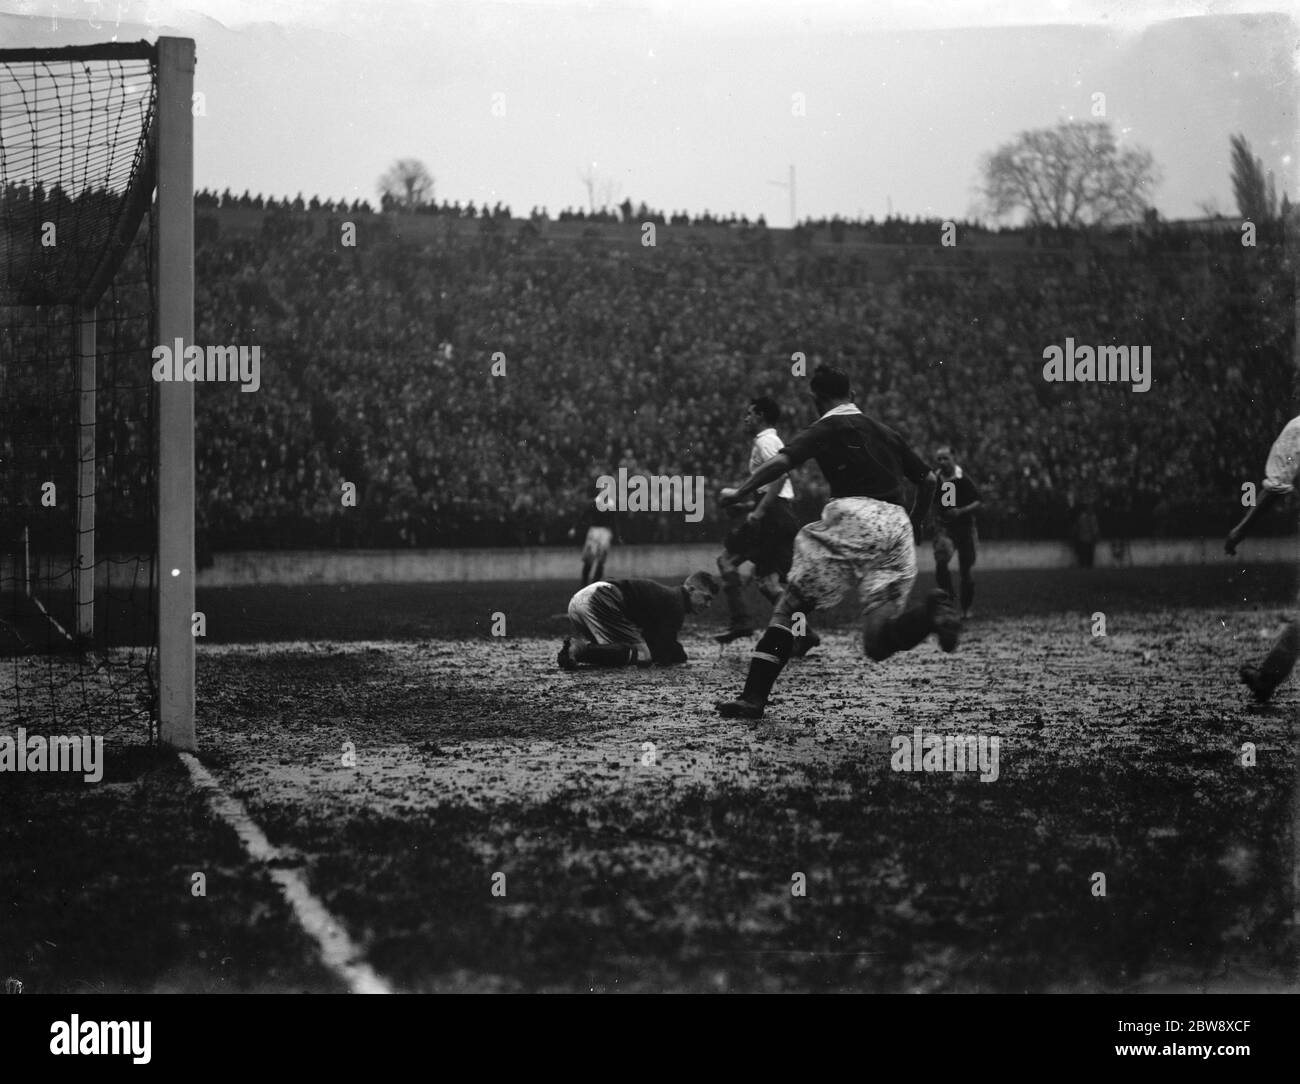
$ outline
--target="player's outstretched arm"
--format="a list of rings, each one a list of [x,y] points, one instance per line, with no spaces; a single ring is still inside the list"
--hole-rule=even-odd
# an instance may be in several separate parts
[[[780,499],[780,490],[786,475],[781,475],[778,479],[769,484],[758,504],[748,518],[755,521],[761,520],[769,511],[776,501]]]
[[[793,469],[793,465],[785,453],[779,453],[760,465],[741,486],[731,494],[720,499],[721,506],[726,507],[741,502],[762,485],[775,480]]]

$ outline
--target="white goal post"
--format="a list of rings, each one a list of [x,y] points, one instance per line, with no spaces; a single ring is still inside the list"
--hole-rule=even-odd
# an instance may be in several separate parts
[[[181,750],[195,751],[195,648],[192,625],[195,602],[195,494],[194,385],[187,381],[164,381],[159,384],[158,541],[159,612],[158,617],[159,685],[159,735],[164,743]],[[193,120],[192,101],[196,58],[194,40],[163,37],[157,41],[158,84],[157,143],[157,220],[155,272],[157,277],[158,335],[159,343],[193,342],[194,246]]]

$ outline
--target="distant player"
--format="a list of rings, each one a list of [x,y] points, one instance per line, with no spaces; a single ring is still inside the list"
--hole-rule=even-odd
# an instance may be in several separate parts
[[[581,555],[582,565],[581,585],[585,586],[603,578],[605,563],[611,547],[617,540],[617,511],[598,509],[593,502],[585,507],[576,529],[570,531],[571,538],[580,530],[584,532],[584,541]]]
[[[714,575],[703,571],[691,574],[680,587],[668,587],[646,578],[591,583],[572,596],[567,614],[575,636],[565,639],[557,660],[561,669],[573,670],[582,665],[597,667],[672,665],[687,662],[685,650],[677,639],[687,613],[701,614],[710,604],[721,586]]]
[[[794,540],[799,528],[794,509],[794,489],[787,475],[757,489],[758,500],[747,512],[741,507],[744,518],[724,539],[724,552],[717,560],[729,613],[729,627],[715,638],[721,645],[752,635],[755,627],[744,600],[744,586],[738,569],[746,562],[752,562],[755,582],[760,592],[773,604],[780,598],[792,563]],[[774,426],[780,419],[780,407],[771,398],[761,396],[751,400],[744,416],[744,426],[753,436],[748,466],[751,473],[781,450],[782,442]],[[794,655],[802,655],[821,642],[814,632],[796,638]]]
[[[1293,493],[1300,468],[1300,415],[1287,423],[1272,445],[1266,462],[1265,477],[1260,485],[1256,504],[1248,509],[1241,521],[1230,530],[1225,543],[1225,553],[1234,555],[1237,547],[1248,535],[1258,516],[1283,496]],[[1250,664],[1240,667],[1240,678],[1251,690],[1258,702],[1267,702],[1276,688],[1290,675],[1300,651],[1300,626],[1293,611],[1264,661],[1258,666]]]
[[[776,605],[769,625],[753,651],[745,688],[738,698],[715,705],[722,716],[761,719],[771,689],[793,650],[793,614],[836,605],[850,588],[856,590],[863,612],[863,647],[868,656],[878,661],[917,645],[933,632],[946,652],[956,648],[961,624],[947,592],[935,589],[923,604],[904,610],[916,573],[913,524],[903,505],[905,478],[921,486],[916,507],[925,515],[938,478],[895,431],[865,415],[852,403],[849,376],[833,368],[819,367],[809,383],[820,417],[756,470],[726,503],[733,503],[814,457],[832,490],[820,521],[803,526],[796,537],[794,559],[786,589]]]
[[[949,563],[955,552],[959,562],[960,588],[960,602],[963,618],[970,618],[974,594],[972,570],[976,560],[977,534],[974,512],[982,506],[978,491],[961,467],[956,464],[951,447],[943,446],[936,450],[938,492],[934,505],[936,524],[934,549],[937,585],[951,596],[955,596]]]

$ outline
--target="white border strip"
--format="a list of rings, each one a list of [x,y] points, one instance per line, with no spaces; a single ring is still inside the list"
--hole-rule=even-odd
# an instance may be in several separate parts
[[[393,993],[392,988],[363,960],[363,954],[347,934],[342,925],[312,893],[298,869],[271,867],[272,862],[285,860],[284,854],[270,842],[239,800],[229,796],[192,753],[179,752],[178,755],[187,768],[196,787],[205,793],[213,812],[236,832],[249,856],[264,868],[290,906],[302,928],[317,943],[324,964],[344,981],[352,993]]]

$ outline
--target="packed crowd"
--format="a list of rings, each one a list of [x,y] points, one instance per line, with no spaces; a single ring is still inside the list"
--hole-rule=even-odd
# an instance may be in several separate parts
[[[625,540],[705,540],[717,534],[715,490],[742,477],[748,442],[738,424],[747,397],[763,392],[786,404],[785,433],[813,420],[793,355],[847,369],[864,405],[924,449],[950,441],[982,488],[984,536],[1067,536],[1072,507],[1093,502],[1105,536],[1220,529],[1292,406],[1290,363],[1294,300],[1278,243],[1219,250],[1188,240],[1182,251],[1029,250],[995,268],[971,256],[947,270],[901,258],[883,268],[868,255],[795,253],[765,258],[752,249],[677,248],[670,254],[586,253],[557,242],[489,248],[471,237],[430,246],[388,239],[349,249],[316,238],[274,245],[234,237],[208,239],[197,250],[197,341],[262,346],[262,390],[246,395],[233,386],[200,386],[198,395],[199,521],[212,547],[563,543],[604,474],[703,475],[711,497],[703,523],[686,523],[681,512],[628,516]],[[1079,344],[1150,344],[1153,376],[1149,391],[1111,384],[1049,383],[1043,379],[1043,350],[1069,337]],[[808,517],[825,495],[817,470],[809,466],[798,479]],[[345,482],[356,486],[356,508],[344,505]]]

